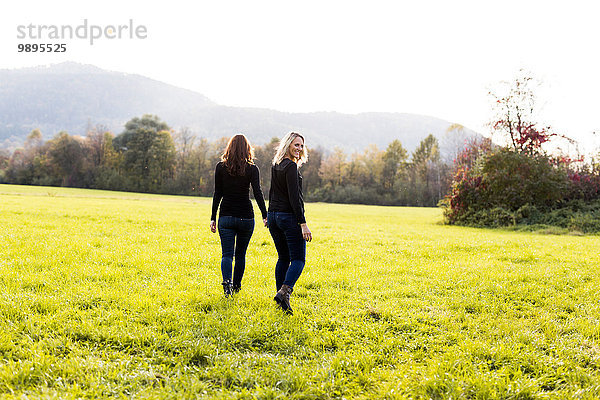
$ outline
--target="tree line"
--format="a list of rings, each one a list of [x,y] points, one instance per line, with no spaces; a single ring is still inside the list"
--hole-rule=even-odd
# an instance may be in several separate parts
[[[90,128],[85,137],[70,135],[66,132],[61,132],[51,139],[44,142],[40,130],[32,130],[21,149],[0,152],[0,182],[16,184],[73,187],[185,195],[211,196],[213,190],[214,168],[224,149],[228,138],[211,141],[197,137],[187,127],[175,132],[155,115],[145,115],[126,122],[124,131],[116,136],[101,126]],[[450,189],[452,165],[441,157],[439,140],[429,134],[411,154],[396,139],[382,150],[373,145],[363,151],[350,154],[339,148],[331,149],[309,148],[309,162],[300,170],[303,176],[305,199],[311,201],[390,205],[435,206]],[[264,191],[268,194],[270,179],[270,164],[279,139],[275,138],[269,143],[255,147],[255,161],[261,172],[261,183]],[[460,126],[455,126],[455,135],[460,136]]]

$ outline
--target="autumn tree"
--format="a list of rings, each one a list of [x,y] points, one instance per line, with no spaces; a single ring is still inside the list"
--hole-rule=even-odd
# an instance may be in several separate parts
[[[504,138],[510,147],[515,151],[532,155],[541,153],[543,144],[557,136],[550,126],[540,126],[537,120],[538,107],[535,90],[541,84],[527,72],[521,69],[513,81],[502,81],[497,89],[489,92],[492,102],[492,107],[494,114],[493,120],[489,123],[493,134]]]
[[[422,140],[412,154],[411,165],[411,187],[418,205],[429,206],[434,206],[442,196],[442,180],[439,146],[437,138],[431,134]]]
[[[34,129],[28,135],[22,148],[15,151],[7,164],[7,170],[6,174],[13,182],[21,184],[30,184],[49,183],[47,178],[48,174],[48,164],[45,155],[45,147],[40,129]]]
[[[310,197],[310,193],[321,186],[321,179],[319,172],[323,157],[323,151],[319,148],[310,148],[308,162],[302,165],[300,172],[303,177],[303,189],[305,197],[306,198]],[[268,171],[261,171],[261,176],[268,172],[269,177],[270,179],[270,167]]]
[[[101,125],[98,125],[94,127],[90,127],[87,131],[85,143],[87,150],[87,156],[89,161],[93,167],[100,167],[104,162],[107,138],[106,133],[110,133],[108,128]],[[111,144],[112,146],[112,139]]]
[[[33,129],[29,134],[26,139],[24,144],[24,148],[29,151],[39,151],[39,150],[43,143],[42,134],[40,130],[38,129]]]
[[[408,153],[404,148],[399,140],[396,139],[389,144],[382,158],[383,163],[382,178],[382,185],[384,190],[393,191],[394,189],[394,184],[404,168],[408,157]]]
[[[347,167],[346,155],[342,149],[336,147],[333,152],[326,157],[321,164],[319,171],[319,175],[323,183],[330,186],[332,188],[342,185]]]

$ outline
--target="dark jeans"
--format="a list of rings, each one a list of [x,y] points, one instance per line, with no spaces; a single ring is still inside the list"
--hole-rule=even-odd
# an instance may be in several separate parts
[[[233,259],[235,255],[235,269],[233,275],[233,287],[240,287],[245,269],[245,257],[247,248],[254,229],[254,219],[245,219],[229,216],[220,216],[218,220],[218,229],[221,241],[222,253],[221,268],[222,276],[224,281],[232,279]]]
[[[302,236],[302,230],[295,217],[292,213],[278,212],[268,212],[268,226],[276,248],[278,253],[278,259],[275,270],[275,274],[277,290],[284,284],[293,287],[301,274],[305,264],[306,252],[306,242]]]

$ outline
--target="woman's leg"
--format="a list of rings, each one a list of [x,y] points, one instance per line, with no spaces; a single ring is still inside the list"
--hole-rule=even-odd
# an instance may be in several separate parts
[[[283,276],[278,276],[278,290],[274,299],[284,312],[291,314],[293,313],[290,303],[290,298],[293,288],[303,269],[305,262],[306,244],[302,236],[302,232],[294,215],[286,213],[279,213],[276,218],[277,225],[282,234],[281,237],[285,241],[285,245],[280,246],[285,247],[287,251],[288,261],[291,260]]]
[[[276,287],[278,291],[283,283],[290,264],[290,255],[284,231],[278,226],[278,218],[276,213],[270,212],[268,215],[268,225],[270,233],[272,237],[278,254],[278,258],[275,269]]]
[[[222,251],[221,268],[222,275],[224,286],[226,282],[231,282],[232,274],[232,266],[234,253],[235,239],[236,233],[233,225],[234,225],[233,217],[227,216],[221,216],[218,221],[218,229],[221,242]]]
[[[302,236],[302,231],[296,220],[295,216],[291,215],[283,221],[283,229],[291,261],[289,267],[286,272],[283,284],[287,285],[292,289],[301,274],[305,265],[306,253],[306,242]]]
[[[255,225],[254,219],[237,219],[236,229],[237,237],[235,247],[235,266],[233,276],[233,290],[238,292],[241,287],[241,283],[245,269],[245,259],[246,253]]]

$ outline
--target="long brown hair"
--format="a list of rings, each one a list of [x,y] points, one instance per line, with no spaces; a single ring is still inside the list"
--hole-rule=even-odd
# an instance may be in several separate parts
[[[245,135],[241,134],[237,134],[230,139],[222,156],[221,159],[224,163],[230,175],[237,176],[241,176],[245,174],[246,164],[253,164],[254,156],[254,150]]]

